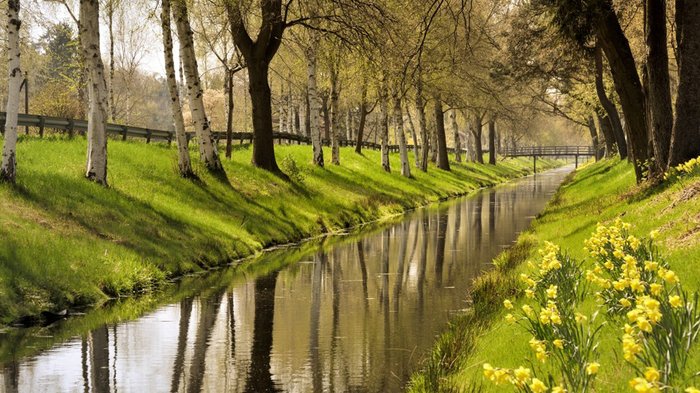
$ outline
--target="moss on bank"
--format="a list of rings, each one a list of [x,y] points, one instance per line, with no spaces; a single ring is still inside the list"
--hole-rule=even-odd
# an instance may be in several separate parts
[[[700,286],[700,272],[697,268],[700,257],[700,186],[700,177],[688,177],[679,182],[653,187],[635,185],[632,166],[618,160],[609,160],[586,167],[575,174],[560,189],[543,213],[534,221],[530,230],[520,236],[517,247],[508,251],[495,261],[496,267],[475,282],[472,298],[475,306],[465,315],[457,318],[439,339],[423,370],[413,376],[410,391],[513,391],[512,386],[496,386],[483,380],[481,366],[486,362],[503,367],[516,367],[525,363],[531,352],[528,343],[530,336],[518,326],[502,322],[505,314],[501,303],[504,299],[520,292],[516,276],[531,269],[521,262],[535,256],[534,252],[546,241],[552,241],[576,259],[585,259],[584,240],[590,236],[598,222],[607,223],[618,217],[632,224],[632,234],[640,237],[645,236],[652,230],[659,229],[658,243],[662,253],[683,281],[685,288],[695,292]],[[629,392],[627,381],[634,377],[634,372],[622,359],[620,340],[621,327],[616,323],[608,323],[601,332],[600,359],[601,368],[596,385],[601,392]],[[691,354],[689,370],[700,370],[700,352],[696,347]],[[592,299],[582,306],[591,311],[596,307]]]
[[[413,208],[526,174],[532,166],[527,159],[505,160],[495,166],[472,164],[454,164],[452,173],[431,167],[428,173],[415,171],[413,180],[404,178],[397,173],[388,174],[381,170],[379,152],[367,151],[361,157],[348,148],[341,151],[341,166],[315,167],[310,164],[310,146],[280,146],[276,148],[281,167],[296,180],[288,182],[250,165],[251,152],[248,146],[237,147],[233,160],[224,162],[226,176],[215,176],[197,166],[198,181],[183,179],[177,175],[174,147],[134,142],[109,141],[109,188],[105,189],[83,179],[85,139],[24,139],[18,146],[19,171],[17,185],[0,185],[0,322],[7,323],[22,315],[34,315],[46,310],[60,310],[70,306],[96,304],[113,297],[147,291],[170,278],[226,264],[235,259],[256,254],[265,247],[290,242],[394,215]],[[392,168],[399,168],[398,155],[391,155]],[[556,164],[540,161],[540,167]]]

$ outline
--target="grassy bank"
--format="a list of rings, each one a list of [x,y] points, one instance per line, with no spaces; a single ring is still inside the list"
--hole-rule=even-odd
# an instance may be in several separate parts
[[[412,391],[514,391],[510,384],[497,386],[483,378],[482,365],[488,363],[502,367],[515,368],[521,365],[531,367],[526,359],[534,357],[527,341],[532,337],[521,326],[504,322],[506,311],[501,304],[505,298],[517,298],[516,311],[523,303],[521,283],[516,280],[520,273],[532,274],[533,268],[522,262],[530,258],[537,260],[535,253],[547,241],[554,242],[573,257],[585,261],[585,268],[591,268],[593,264],[584,248],[584,240],[590,237],[598,222],[609,223],[619,217],[632,225],[631,234],[643,238],[653,230],[660,230],[657,240],[661,253],[681,279],[685,289],[696,291],[700,285],[700,272],[697,268],[700,257],[700,199],[696,197],[700,190],[700,177],[686,177],[680,182],[673,182],[650,188],[635,186],[633,169],[627,163],[611,160],[589,166],[579,171],[562,187],[543,213],[533,223],[531,229],[520,237],[517,246],[497,259],[495,269],[476,281],[472,295],[474,307],[464,315],[457,318],[439,339],[422,372],[413,376]],[[630,391],[627,381],[639,375],[623,360],[620,339],[623,321],[610,321],[600,332],[599,360],[601,367],[596,383],[596,392],[619,392]],[[700,369],[700,352],[696,346],[691,352],[686,386],[699,384],[698,378],[693,378],[691,373]],[[592,296],[581,305],[583,311],[592,312],[597,308]]]
[[[289,242],[397,214],[407,209],[423,205],[522,175],[530,171],[531,163],[524,159],[503,161],[497,166],[471,164],[454,166],[451,173],[431,167],[427,174],[416,171],[414,179],[403,178],[397,173],[387,174],[381,170],[379,152],[366,151],[362,157],[347,149],[341,149],[341,166],[330,165],[324,169],[310,166],[310,146],[278,146],[277,157],[283,169],[295,180],[288,182],[250,165],[251,150],[244,146],[234,151],[234,159],[224,163],[226,176],[213,176],[201,168],[196,168],[200,180],[194,181],[181,178],[176,174],[175,148],[136,142],[111,141],[109,148],[109,188],[105,189],[82,179],[86,140],[78,137],[74,140],[22,140],[18,148],[19,166],[18,183],[14,186],[0,184],[0,322],[7,323],[23,315],[35,315],[44,310],[60,310],[71,306],[101,303],[106,298],[146,291],[173,277],[225,264],[234,259],[255,254],[265,247]],[[390,162],[395,169],[399,167],[398,156],[393,155]]]

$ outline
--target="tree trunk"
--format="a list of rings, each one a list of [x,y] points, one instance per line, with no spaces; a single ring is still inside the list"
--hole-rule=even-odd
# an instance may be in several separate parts
[[[247,66],[249,77],[249,93],[251,98],[253,121],[253,153],[252,164],[257,167],[276,173],[281,173],[275,159],[272,120],[271,93],[268,80],[269,64],[265,59],[258,62],[254,62],[249,60]]]
[[[381,134],[381,164],[384,171],[391,172],[389,157],[389,153],[388,140],[389,136],[388,123],[388,99],[387,95],[386,82],[383,81],[380,91],[380,110],[381,124],[380,128]]]
[[[401,99],[398,95],[395,95],[394,100],[394,119],[399,147],[401,167],[401,175],[405,177],[411,177],[410,166],[403,125],[403,117]]]
[[[597,34],[601,46],[609,61],[616,90],[619,97],[625,118],[625,127],[629,144],[629,150],[635,169],[635,174],[638,182],[643,180],[649,157],[648,150],[648,135],[644,94],[629,43],[612,8],[605,9],[597,21]]]
[[[482,138],[482,123],[483,115],[479,114],[475,114],[474,118],[474,122],[472,130],[474,149],[473,148],[475,161],[482,164],[484,163],[483,159]]]
[[[225,154],[226,158],[230,160],[232,155],[232,144],[233,122],[234,101],[233,78],[233,70],[229,69],[226,72],[227,105],[226,139],[226,150]]]
[[[416,95],[415,104],[419,122],[419,129],[421,137],[421,159],[420,168],[423,172],[427,172],[428,166],[428,151],[429,145],[428,138],[427,123],[425,111],[425,107],[426,105],[422,94],[422,79],[419,73],[416,85]]]
[[[331,89],[330,94],[330,125],[331,141],[332,163],[335,165],[340,165],[340,155],[339,144],[341,136],[340,127],[339,97],[338,84],[338,74],[337,65],[333,65],[330,74]]]
[[[489,150],[489,164],[496,165],[496,158],[495,143],[496,131],[495,122],[494,118],[489,120],[488,128]]]
[[[109,49],[110,63],[109,86],[109,101],[110,117],[111,121],[115,121],[116,111],[115,107],[114,90],[115,61],[114,60],[114,34],[113,27],[114,5],[115,0],[108,0],[108,15],[109,37],[109,41],[110,45]]]
[[[673,115],[670,90],[667,44],[666,19],[666,0],[646,0],[646,29],[647,61],[646,70],[648,77],[647,103],[649,116],[648,125],[652,138],[654,157],[654,164],[651,168],[656,175],[663,175],[667,168],[673,124]]]
[[[590,135],[592,140],[592,144],[594,149],[596,162],[601,158],[599,142],[598,134],[593,117],[589,115],[588,118],[588,127]]]
[[[186,1],[176,0],[172,8],[173,14],[177,28],[183,67],[186,76],[186,80],[190,109],[199,145],[200,158],[209,170],[223,170],[216,147],[211,134],[210,125],[206,115],[203,100],[203,92],[199,75],[191,27],[189,22]],[[256,101],[252,96],[253,110],[255,117],[255,109]],[[258,147],[256,143],[254,147],[254,156]],[[252,64],[249,71],[256,66]]]
[[[324,91],[324,93],[320,95],[321,99],[321,113],[323,117],[323,141],[329,144],[331,139],[330,134],[330,118],[328,104],[328,99],[329,99],[328,95]]]
[[[314,32],[314,37],[311,41],[311,45],[307,49],[307,64],[308,86],[309,113],[310,123],[310,129],[313,152],[313,164],[323,167],[324,162],[320,124],[320,106],[317,88],[317,77],[316,72],[317,68],[316,43],[318,42]]]
[[[449,171],[450,169],[449,160],[447,152],[445,127],[444,120],[444,115],[441,98],[438,94],[435,97],[435,111],[437,150],[437,167],[441,169]]]
[[[7,9],[7,22],[6,27],[8,63],[9,76],[8,77],[8,97],[6,109],[6,119],[4,129],[4,136],[5,142],[3,146],[2,159],[2,163],[0,167],[0,182],[6,181],[14,183],[16,176],[16,152],[17,132],[18,128],[17,124],[20,99],[20,87],[22,82],[23,76],[21,69],[20,56],[19,33],[21,22],[19,18],[20,0],[8,0]]]
[[[88,147],[86,171],[86,178],[106,186],[107,182],[107,139],[106,130],[108,93],[104,73],[104,66],[101,59],[99,29],[99,0],[80,0],[80,31],[83,56],[88,74],[89,111],[87,137]]]
[[[453,132],[454,143],[455,153],[455,161],[461,164],[462,160],[462,148],[459,133],[459,129],[457,121],[457,112],[454,108],[450,113],[449,117],[450,119]]]
[[[406,113],[408,117],[409,124],[411,135],[413,142],[413,146],[414,158],[415,162],[414,164],[416,168],[421,168],[420,161],[420,157],[418,144],[418,140],[416,132],[415,127],[410,110],[407,104],[406,109]]]
[[[299,109],[299,131],[300,135],[310,138],[310,132],[309,101],[308,90],[304,88],[301,105]]]
[[[596,93],[601,104],[606,113],[610,123],[613,139],[610,140],[611,144],[614,143],[617,145],[617,150],[622,160],[627,158],[627,144],[618,111],[614,103],[608,98],[603,81],[603,55],[601,47],[597,44],[595,52],[595,64],[596,72],[595,77]]]
[[[599,127],[604,137],[605,141],[605,157],[611,157],[614,153],[614,139],[612,127],[610,120],[607,116],[603,117],[599,115],[597,115]]]
[[[367,81],[365,80],[362,86],[361,95],[361,101],[359,111],[359,122],[357,132],[356,144],[355,151],[357,154],[361,154],[362,144],[364,140],[364,131],[366,122],[367,110],[367,104],[366,100],[367,92]]]
[[[676,0],[676,17],[679,59],[679,84],[676,105],[676,119],[673,129],[669,166],[674,166],[696,157],[700,156],[700,2],[691,0]]]
[[[278,128],[278,132],[282,133],[286,131],[286,108],[287,104],[284,89],[284,83],[280,83],[280,98],[278,106],[278,119],[279,123]]]
[[[185,128],[182,112],[174,65],[173,46],[170,15],[171,11],[170,0],[163,0],[161,10],[161,23],[163,39],[166,79],[171,100],[171,108],[175,129],[176,142],[178,147],[178,168],[181,176],[186,177],[193,175],[190,158]]]

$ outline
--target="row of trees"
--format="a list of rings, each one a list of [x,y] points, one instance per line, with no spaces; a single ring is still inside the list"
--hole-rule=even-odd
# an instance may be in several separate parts
[[[463,147],[469,160],[482,161],[484,138],[489,145],[491,164],[496,162],[496,145],[514,145],[538,124],[539,113],[548,113],[553,96],[560,103],[571,99],[544,77],[539,85],[512,65],[524,59],[515,57],[514,37],[521,7],[504,0],[436,0],[419,4],[406,0],[356,2],[349,0],[317,1],[161,0],[159,19],[166,76],[161,85],[173,115],[166,120],[175,126],[180,174],[193,175],[184,129],[193,127],[201,161],[209,170],[222,171],[221,160],[211,134],[211,107],[206,103],[211,76],[207,64],[217,64],[226,98],[226,130],[232,133],[235,95],[241,85],[248,87],[254,136],[252,164],[279,174],[272,137],[274,120],[279,130],[309,135],[313,145],[313,163],[324,166],[323,138],[331,143],[331,163],[340,164],[340,141],[344,139],[367,140],[367,124],[374,124],[373,137],[382,143],[382,169],[391,171],[388,146],[392,141],[400,147],[401,175],[411,177],[409,141],[414,145],[412,157],[416,167],[427,172],[430,160],[443,170],[449,170],[448,143],[456,147],[455,161],[461,161]],[[84,75],[89,98],[88,177],[106,185],[107,162],[104,122],[119,118],[114,78],[115,64],[105,68],[101,61],[98,2],[79,1],[79,42],[82,48],[81,64],[71,70]],[[110,63],[114,63],[113,15],[124,5],[116,0],[105,1],[110,47]],[[74,16],[70,1],[58,1]],[[5,147],[10,146],[12,130],[7,132]],[[19,96],[8,95],[8,115],[10,102]],[[230,158],[231,146],[229,138],[226,153]],[[571,117],[565,109],[555,113]]]

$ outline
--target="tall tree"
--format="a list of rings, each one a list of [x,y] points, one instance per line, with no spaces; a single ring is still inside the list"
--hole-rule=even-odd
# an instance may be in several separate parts
[[[275,160],[272,121],[271,94],[268,78],[270,63],[280,47],[284,31],[287,25],[285,20],[286,14],[282,15],[282,0],[260,0],[261,21],[260,29],[255,40],[252,39],[244,24],[243,5],[240,0],[224,0],[230,25],[233,40],[243,55],[248,68],[249,84],[249,92],[251,99],[253,115],[253,137],[254,141],[252,163],[257,167],[274,172],[281,172]]]
[[[389,132],[388,121],[389,117],[388,108],[388,94],[385,80],[382,80],[382,85],[380,88],[380,110],[381,122],[380,126],[381,146],[381,164],[384,171],[391,172],[389,157]]]
[[[313,154],[313,164],[323,167],[324,163],[321,129],[320,127],[321,105],[318,89],[317,72],[317,55],[318,35],[315,31],[311,31],[311,44],[306,48],[307,62],[307,69],[308,85],[307,89],[308,95],[308,103],[309,122]]]
[[[436,144],[437,152],[437,167],[441,169],[449,171],[450,169],[449,161],[447,152],[444,116],[442,105],[442,101],[440,95],[435,95],[435,104],[434,108],[435,110],[436,132],[437,146]]]
[[[459,126],[457,120],[457,109],[451,109],[449,116],[453,132],[454,145],[455,151],[455,162],[462,162],[462,150],[459,132]]]
[[[106,128],[108,100],[108,92],[104,72],[104,67],[101,56],[100,47],[99,20],[99,0],[80,0],[80,38],[83,56],[88,76],[88,87],[89,103],[87,141],[88,146],[87,153],[87,161],[86,178],[106,186],[107,182],[107,141]]]
[[[404,130],[403,123],[402,103],[399,95],[395,93],[393,98],[394,104],[394,124],[396,128],[396,132],[398,139],[400,160],[401,164],[401,174],[405,177],[411,177],[410,166],[408,156],[408,152]]]
[[[184,177],[188,177],[192,175],[192,171],[188,146],[184,122],[177,83],[173,51],[173,45],[171,27],[171,11],[170,0],[162,0],[161,13],[161,23],[163,42],[166,79],[170,96],[171,109],[175,128],[175,133],[178,150],[178,167],[180,175]]]
[[[189,20],[186,0],[175,0],[172,9],[177,29],[180,46],[180,53],[185,74],[190,108],[199,146],[200,158],[208,169],[217,171],[223,169],[211,132],[209,121],[206,114],[203,99],[203,90],[201,84],[195,52],[193,34]]]
[[[605,88],[603,76],[603,57],[602,48],[597,44],[595,51],[595,83],[597,96],[607,116],[606,116],[610,124],[614,140],[610,141],[616,143],[621,159],[627,159],[627,144],[619,114],[615,105],[608,97]]]
[[[673,123],[673,115],[670,90],[666,22],[666,0],[645,0],[646,6],[646,40],[647,52],[646,71],[648,78],[648,86],[647,97],[649,117],[648,121],[654,152],[654,162],[650,170],[657,175],[662,175],[666,170],[668,163],[669,153]]]
[[[489,152],[489,164],[496,165],[496,122],[494,118],[489,119],[488,128]]]
[[[8,0],[7,5],[7,20],[6,25],[7,43],[8,65],[9,76],[8,81],[8,97],[6,109],[6,119],[4,129],[4,142],[2,156],[2,163],[0,167],[0,181],[14,182],[16,177],[16,153],[17,131],[18,114],[20,97],[20,88],[23,77],[21,69],[20,56],[19,34],[21,23],[19,18],[20,4],[20,0]]]
[[[673,129],[669,165],[676,165],[700,155],[700,2],[691,0],[676,0],[676,16],[679,76],[678,96],[676,102],[676,117]]]

